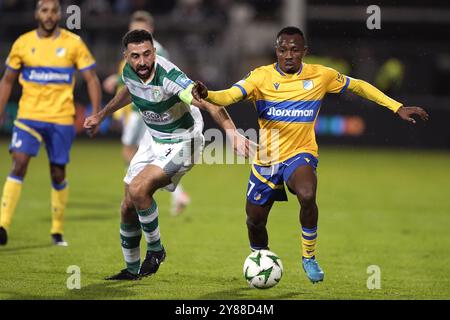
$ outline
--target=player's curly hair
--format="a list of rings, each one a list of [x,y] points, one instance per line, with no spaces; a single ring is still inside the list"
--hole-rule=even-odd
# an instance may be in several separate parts
[[[142,30],[133,30],[126,33],[122,40],[123,47],[126,49],[129,43],[141,43],[146,41],[150,41],[153,46],[153,39],[152,34],[145,30],[140,29]]]

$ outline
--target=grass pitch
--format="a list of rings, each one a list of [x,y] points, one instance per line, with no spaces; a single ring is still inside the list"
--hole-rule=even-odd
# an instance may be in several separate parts
[[[298,203],[291,194],[289,202],[275,204],[268,225],[271,249],[281,257],[285,272],[279,285],[268,290],[248,289],[242,274],[242,265],[249,252],[244,209],[246,185],[249,174],[249,165],[198,165],[181,180],[193,200],[183,215],[173,218],[169,213],[169,193],[159,191],[156,196],[159,207],[162,239],[169,256],[155,276],[134,282],[106,282],[103,278],[124,268],[119,238],[119,206],[123,190],[124,165],[121,159],[119,142],[76,141],[68,171],[70,201],[66,214],[65,236],[70,246],[66,248],[52,246],[49,238],[50,218],[50,183],[45,148],[31,163],[10,233],[8,246],[0,247],[0,299],[298,299],[450,299],[450,163],[450,153],[418,150],[381,150],[354,148],[321,148],[318,197],[319,217],[318,259],[325,272],[325,282],[313,285],[308,281],[300,265],[300,228],[298,222]],[[79,266],[81,271],[81,290],[68,290],[66,284],[68,277],[67,268],[72,265]],[[369,275],[366,268],[375,264],[381,269],[381,289],[369,290],[366,285]],[[0,175],[5,178],[11,168],[7,149],[8,141],[2,140],[0,144]]]

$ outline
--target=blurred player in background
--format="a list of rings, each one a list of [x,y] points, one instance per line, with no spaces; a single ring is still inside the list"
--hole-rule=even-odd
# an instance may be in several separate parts
[[[7,231],[10,226],[15,209],[20,197],[23,181],[31,158],[37,155],[42,142],[45,143],[49,161],[52,187],[51,192],[51,203],[52,221],[51,234],[54,244],[64,246],[68,245],[63,238],[63,219],[68,197],[68,184],[66,180],[66,168],[72,143],[75,137],[74,119],[75,113],[73,94],[75,79],[75,69],[79,70],[87,83],[89,95],[94,114],[100,109],[101,99],[101,86],[94,68],[95,60],[80,37],[58,26],[61,16],[61,8],[58,0],[42,0],[37,3],[35,14],[38,24],[38,28],[19,37],[13,45],[6,62],[6,70],[0,84],[0,115],[10,96],[14,83],[18,77],[23,90],[19,105],[18,115],[15,121],[10,149],[13,163],[12,169],[4,185],[0,213],[0,244],[5,245],[7,241]]]
[[[136,280],[156,273],[167,255],[161,241],[158,219],[158,209],[154,196],[155,191],[163,188],[173,192],[183,175],[191,169],[200,155],[204,144],[202,116],[197,107],[207,110],[215,121],[225,130],[233,145],[247,147],[241,154],[248,155],[248,140],[238,134],[234,125],[225,110],[205,101],[201,102],[194,100],[191,94],[193,82],[171,62],[156,54],[151,33],[144,30],[134,30],[128,32],[123,39],[126,62],[122,75],[125,85],[105,107],[102,111],[86,119],[84,125],[90,135],[94,135],[103,119],[132,102],[138,108],[146,126],[146,132],[140,143],[138,151],[132,160],[125,178],[125,193],[121,208],[120,237],[126,268],[105,280]],[[140,242],[143,231],[147,244],[146,259],[140,265]]]
[[[306,40],[302,31],[295,27],[286,27],[279,32],[276,39],[276,47],[277,63],[257,68],[229,89],[220,91],[209,91],[201,82],[197,82],[192,95],[197,99],[205,98],[213,103],[226,106],[246,98],[254,102],[258,115],[259,124],[262,130],[257,157],[252,167],[248,186],[246,207],[248,235],[252,250],[268,249],[268,235],[266,227],[268,216],[274,201],[287,201],[284,183],[297,196],[300,206],[300,221],[302,229],[302,266],[312,283],[323,281],[324,273],[316,260],[318,208],[316,203],[318,148],[315,138],[314,127],[322,100],[327,93],[341,93],[348,90],[388,108],[404,120],[415,123],[413,116],[419,116],[423,121],[428,119],[427,113],[420,107],[406,107],[401,103],[390,98],[369,83],[343,75],[332,69],[319,65],[302,63],[302,59],[307,52]]]
[[[123,127],[122,138],[122,155],[128,167],[131,160],[137,151],[139,143],[145,133],[146,127],[136,107],[131,104],[113,114],[114,118],[122,120]],[[129,31],[136,30],[145,30],[153,34],[154,32],[154,20],[151,14],[145,11],[137,11],[132,14],[129,27]],[[177,215],[183,212],[184,208],[191,202],[189,195],[184,191],[180,183],[172,194],[171,192],[171,201],[172,203],[170,211],[172,215]],[[111,75],[104,80],[103,87],[109,94],[117,93],[124,85],[120,75],[127,61],[123,60],[120,64],[118,74]],[[156,53],[164,58],[169,59],[168,52],[160,43],[153,39]]]

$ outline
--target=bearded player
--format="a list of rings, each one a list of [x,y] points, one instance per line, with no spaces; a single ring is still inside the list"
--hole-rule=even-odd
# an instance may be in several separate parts
[[[199,102],[194,99],[191,94],[193,83],[181,70],[168,60],[156,54],[152,35],[144,30],[132,30],[123,37],[124,56],[127,62],[123,70],[122,77],[125,85],[105,107],[102,111],[86,119],[84,126],[92,136],[97,131],[102,120],[132,102],[137,107],[146,127],[146,132],[140,143],[139,149],[131,161],[128,171],[124,179],[125,185],[125,194],[121,208],[121,216],[120,233],[122,250],[126,268],[105,280],[136,280],[156,273],[166,256],[166,251],[162,243],[158,219],[158,207],[154,198],[154,193],[161,188],[173,192],[183,175],[191,169],[202,152],[204,140],[203,133],[203,119],[197,107],[208,111],[216,122],[223,128],[236,147],[242,146],[241,154],[248,154],[249,142],[242,136],[238,134],[234,125],[225,110],[205,101]],[[143,232],[147,243],[145,260],[140,264],[140,241]]]

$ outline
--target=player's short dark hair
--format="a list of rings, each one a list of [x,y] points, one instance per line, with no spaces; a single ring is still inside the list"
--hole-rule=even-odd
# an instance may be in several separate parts
[[[38,10],[39,10],[42,3],[42,0],[37,0],[36,3],[35,9]],[[58,6],[58,7],[61,11],[61,7],[60,0],[54,0]]]
[[[291,26],[287,26],[289,27],[285,27],[278,32],[276,39],[278,42],[279,37],[284,34],[288,35],[292,35],[299,34],[303,39],[306,46],[306,39],[305,35],[302,30],[297,27]]]
[[[142,30],[133,30],[126,33],[122,40],[122,43],[125,49],[127,48],[128,44],[133,43],[141,43],[146,41],[150,41],[153,46],[153,39],[152,34],[145,30],[140,29]]]

